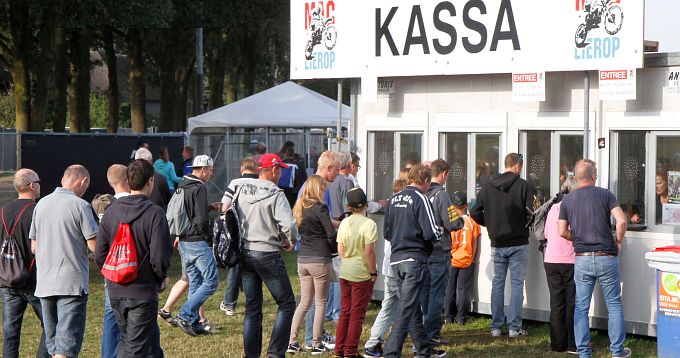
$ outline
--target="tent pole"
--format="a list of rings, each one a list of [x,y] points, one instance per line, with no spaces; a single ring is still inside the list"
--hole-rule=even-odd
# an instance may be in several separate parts
[[[339,152],[341,151],[341,147],[342,113],[342,93],[343,91],[342,80],[338,80],[338,91],[337,108],[338,114],[336,128],[336,133],[337,151]]]

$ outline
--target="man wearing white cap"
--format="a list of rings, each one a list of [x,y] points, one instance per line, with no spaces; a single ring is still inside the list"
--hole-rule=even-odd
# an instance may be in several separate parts
[[[218,279],[216,263],[211,248],[212,232],[208,214],[209,210],[214,209],[208,205],[207,190],[204,184],[213,176],[213,159],[206,155],[199,155],[194,158],[192,169],[192,174],[184,176],[178,185],[177,191],[183,191],[185,208],[189,217],[190,227],[186,235],[179,236],[179,248],[183,263],[189,279],[189,297],[177,316],[176,323],[184,332],[192,336],[206,332],[199,320],[199,308],[216,290],[218,286]]]

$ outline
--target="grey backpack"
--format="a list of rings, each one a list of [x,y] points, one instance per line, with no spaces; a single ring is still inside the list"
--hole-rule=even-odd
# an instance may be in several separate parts
[[[187,235],[191,226],[188,213],[186,209],[185,200],[185,191],[183,187],[178,187],[172,197],[168,205],[166,213],[166,217],[168,221],[170,234],[172,236],[183,236]]]

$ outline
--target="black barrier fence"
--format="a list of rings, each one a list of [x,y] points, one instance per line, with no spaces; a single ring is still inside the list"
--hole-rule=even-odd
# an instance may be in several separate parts
[[[61,180],[64,170],[71,164],[81,164],[87,168],[91,176],[91,182],[88,190],[83,197],[88,202],[98,193],[114,193],[107,181],[106,172],[112,164],[129,164],[131,160],[131,154],[140,139],[145,140],[148,144],[154,160],[158,158],[160,149],[163,145],[169,149],[170,159],[178,169],[183,163],[181,154],[184,143],[184,134],[155,134],[133,135],[107,134],[92,133],[80,134],[28,133],[21,133],[21,144],[20,167],[34,169],[41,178],[41,194],[45,196],[61,185]]]

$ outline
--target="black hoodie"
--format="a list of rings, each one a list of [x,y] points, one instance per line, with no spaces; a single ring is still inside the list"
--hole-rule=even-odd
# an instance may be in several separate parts
[[[129,298],[153,300],[158,300],[158,292],[163,280],[167,275],[173,250],[167,221],[164,211],[143,195],[130,195],[116,200],[107,210],[101,222],[96,240],[95,261],[98,267],[102,268],[115,237],[120,223],[128,223],[135,241],[138,259],[138,278],[130,283],[122,285],[111,282],[107,282],[110,298]]]
[[[207,190],[203,182],[194,175],[185,175],[178,185],[178,189],[181,187],[184,192],[185,206],[191,224],[187,235],[180,237],[180,241],[190,242],[205,241],[210,245],[212,242],[212,228],[210,223],[208,203]]]
[[[470,209],[470,216],[479,224],[487,227],[492,247],[508,247],[519,246],[528,244],[529,231],[527,225],[529,213],[533,211],[533,191],[528,183],[513,172],[506,172],[495,177],[484,186],[478,195],[475,206]]]

